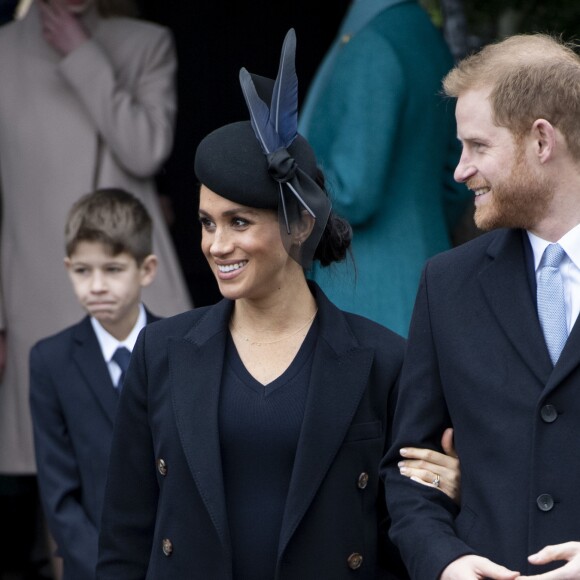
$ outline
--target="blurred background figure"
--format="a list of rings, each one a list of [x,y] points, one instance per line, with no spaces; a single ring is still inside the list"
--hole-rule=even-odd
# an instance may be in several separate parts
[[[453,170],[460,155],[452,109],[440,96],[442,78],[454,62],[441,33],[415,0],[355,0],[344,18],[337,37],[319,69],[308,94],[302,111],[300,131],[312,144],[325,175],[335,211],[349,221],[354,228],[353,247],[354,260],[323,270],[316,267],[311,275],[340,308],[366,316],[406,336],[421,269],[427,257],[451,247],[451,232],[470,201],[466,188],[453,182]]]
[[[175,81],[176,60],[172,38],[167,28],[125,17],[131,7],[123,0],[35,0],[23,19],[1,26],[0,33],[0,187],[2,193],[1,282],[3,332],[0,343],[0,366],[5,367],[0,392],[0,510],[4,525],[10,527],[10,535],[22,551],[27,544],[15,529],[34,529],[36,499],[34,455],[28,397],[28,352],[33,342],[73,323],[82,314],[62,266],[62,237],[67,209],[83,194],[101,187],[119,187],[129,190],[142,200],[154,220],[154,247],[161,263],[157,279],[144,294],[144,300],[158,315],[169,315],[189,309],[190,300],[160,208],[152,179],[171,151],[176,108]],[[21,501],[31,513],[28,519],[20,511],[17,520],[11,523],[5,514]],[[13,554],[11,546],[4,544],[2,550]],[[7,561],[0,552],[0,561]]]

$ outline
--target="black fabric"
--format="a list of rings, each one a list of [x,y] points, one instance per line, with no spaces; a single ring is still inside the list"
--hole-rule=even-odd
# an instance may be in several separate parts
[[[271,580],[275,575],[280,532],[295,455],[303,419],[317,333],[316,323],[314,323],[294,360],[286,371],[265,387],[250,375],[240,358],[231,337],[228,341],[220,394],[219,417],[221,452],[227,510],[233,554],[233,577],[237,580]]]
[[[219,389],[223,372],[226,340],[234,303],[225,299],[215,306],[195,309],[145,327],[132,352],[132,366],[119,405],[108,473],[107,496],[101,522],[100,549],[97,579],[156,578],[232,580],[232,555],[225,500],[218,425]],[[388,440],[388,417],[398,396],[396,384],[404,352],[405,340],[370,320],[338,310],[314,283],[309,284],[317,303],[319,326],[305,411],[281,528],[277,568],[277,578],[307,580],[387,579],[392,577],[379,556],[385,549],[379,529],[380,506],[385,500],[376,470]],[[354,551],[363,554],[364,560],[357,572],[350,569],[346,560]],[[153,458],[163,458],[168,468],[165,477],[151,467]],[[170,557],[164,555],[160,541],[163,537],[171,540],[173,551]],[[357,484],[361,472],[369,473],[369,483],[363,491]]]
[[[196,151],[195,164],[195,172],[199,181],[215,193],[230,200],[250,207],[266,209],[277,209],[279,200],[279,184],[270,173],[268,160],[259,144],[249,121],[242,121],[224,126],[212,132],[203,139]],[[288,150],[298,167],[312,179],[316,178],[318,170],[314,153],[306,140],[298,135]]]

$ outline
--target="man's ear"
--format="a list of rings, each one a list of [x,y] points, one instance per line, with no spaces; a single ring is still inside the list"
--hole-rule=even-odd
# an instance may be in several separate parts
[[[141,286],[145,287],[151,284],[156,276],[158,265],[158,260],[156,255],[150,254],[144,258],[140,266],[141,278]]]
[[[545,163],[555,155],[557,142],[557,135],[555,127],[548,121],[544,119],[537,119],[532,126],[531,132],[531,136],[533,140],[533,150],[536,157],[540,163]]]
[[[64,258],[64,264],[67,271],[70,271],[71,265],[72,264],[71,260],[68,256]]]

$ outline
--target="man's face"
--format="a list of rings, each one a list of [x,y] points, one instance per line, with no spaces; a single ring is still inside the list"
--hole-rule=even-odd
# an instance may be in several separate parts
[[[517,143],[509,129],[494,124],[487,89],[474,89],[464,93],[457,100],[456,113],[458,136],[463,145],[463,149],[460,161],[455,171],[455,179],[466,184],[475,194],[475,222],[478,228],[488,230],[503,227],[514,227],[528,229],[533,229],[546,213],[553,196],[553,185],[537,166],[532,166],[526,155],[526,138]]]

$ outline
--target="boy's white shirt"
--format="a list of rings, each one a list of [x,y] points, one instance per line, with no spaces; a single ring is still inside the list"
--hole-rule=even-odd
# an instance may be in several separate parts
[[[118,347],[123,346],[127,348],[132,352],[138,336],[140,332],[147,322],[147,316],[143,304],[139,304],[139,316],[133,328],[127,338],[121,342],[114,337],[93,317],[90,318],[91,323],[98,340],[105,361],[106,361],[113,385],[117,384],[121,374],[121,370],[118,364],[112,360],[112,356]]]

